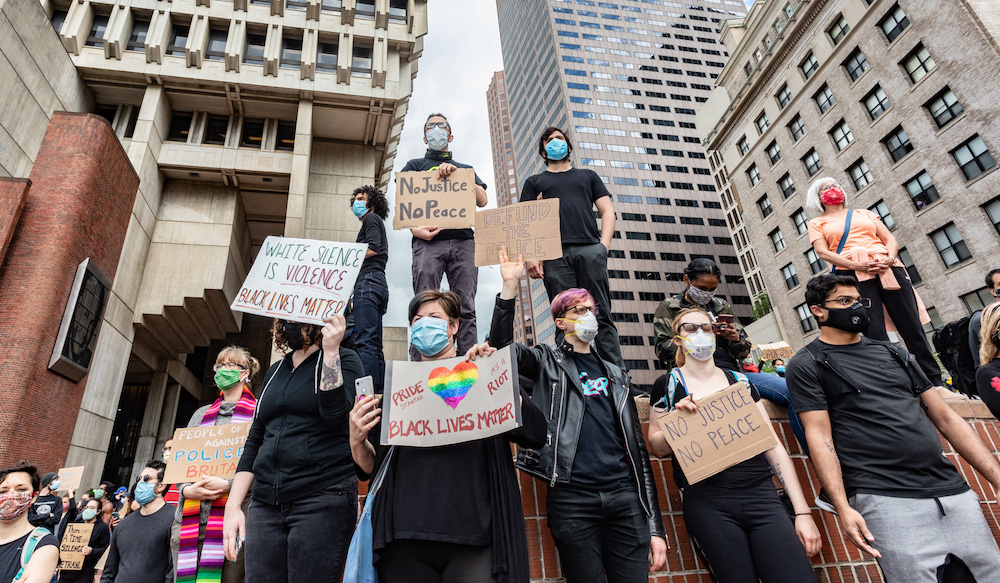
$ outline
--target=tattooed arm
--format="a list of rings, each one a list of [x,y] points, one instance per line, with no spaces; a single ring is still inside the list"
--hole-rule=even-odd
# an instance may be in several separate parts
[[[319,397],[320,415],[328,423],[338,425],[346,422],[351,409],[356,379],[364,375],[360,359],[355,351],[339,346],[346,327],[344,316],[337,315],[326,320],[323,329],[323,345],[321,370],[317,390]]]
[[[324,352],[323,357],[322,373],[319,387],[321,391],[330,391],[339,388],[343,385],[343,373],[341,367],[341,359],[338,346],[338,351],[331,353]]]

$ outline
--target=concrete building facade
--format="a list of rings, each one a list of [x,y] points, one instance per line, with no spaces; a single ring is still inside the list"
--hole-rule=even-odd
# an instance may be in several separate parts
[[[718,293],[732,302],[739,318],[749,321],[750,304],[705,155],[695,131],[695,115],[709,95],[728,55],[717,37],[723,20],[744,14],[744,4],[735,0],[647,1],[629,0],[624,2],[497,0],[516,171],[520,181],[545,169],[537,150],[538,136],[546,126],[564,127],[574,142],[573,163],[597,171],[612,193],[618,222],[608,261],[614,318],[622,340],[624,358],[635,383],[648,390],[663,365],[653,356],[652,316],[661,299],[681,291],[683,266],[696,257],[713,257],[724,273]],[[555,331],[551,319],[535,319],[537,342],[551,341]],[[540,280],[530,281],[531,305],[548,303]]]
[[[813,254],[806,230],[805,194],[813,180],[827,176],[835,178],[848,194],[848,207],[875,210],[900,242],[900,257],[932,318],[927,330],[963,316],[993,300],[984,287],[984,274],[994,267],[1000,227],[999,179],[994,158],[1000,151],[1000,123],[992,80],[1000,73],[1000,6],[989,1],[963,0],[935,3],[906,0],[804,0],[787,2],[756,2],[745,18],[729,19],[723,26],[722,41],[733,53],[698,121],[732,235],[751,294],[767,291],[783,337],[798,349],[819,333],[804,301],[805,282],[829,268]]]
[[[216,395],[210,372],[217,350],[229,343],[244,345],[265,364],[272,360],[268,320],[230,311],[229,306],[264,238],[269,234],[353,242],[359,226],[347,203],[351,191],[362,184],[387,185],[427,28],[425,0],[222,0],[45,2],[5,0],[0,48],[5,108],[0,113],[0,169],[12,179],[31,176],[48,124],[57,110],[91,112],[118,142],[139,182],[123,230],[121,252],[112,265],[99,267],[109,279],[92,357],[84,372],[78,414],[64,421],[66,437],[52,441],[54,463],[86,466],[85,485],[104,477],[125,483],[134,467],[153,456],[176,425],[184,425],[193,409]],[[0,282],[4,287],[23,225],[15,223]],[[39,315],[57,331],[65,309]],[[391,358],[406,354],[395,335],[389,337]],[[17,453],[0,449],[0,460],[12,460]],[[94,202],[97,218],[110,212]],[[29,425],[44,426],[46,419],[27,419]],[[49,382],[61,378],[48,367]],[[25,216],[34,190],[28,189]],[[74,272],[60,275],[73,284]]]

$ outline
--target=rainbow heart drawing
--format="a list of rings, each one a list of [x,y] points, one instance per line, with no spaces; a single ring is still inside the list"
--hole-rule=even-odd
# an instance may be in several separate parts
[[[455,409],[478,379],[478,367],[472,362],[459,362],[452,370],[445,367],[439,367],[432,370],[429,376],[428,383],[430,389],[444,400],[446,404]]]

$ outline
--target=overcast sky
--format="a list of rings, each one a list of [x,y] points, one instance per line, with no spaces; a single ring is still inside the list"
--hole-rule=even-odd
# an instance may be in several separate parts
[[[481,179],[488,184],[489,207],[496,207],[486,94],[493,73],[503,68],[495,3],[491,0],[434,0],[428,3],[429,32],[424,38],[424,52],[418,63],[419,68],[394,165],[395,170],[400,170],[409,159],[423,156],[426,146],[423,142],[423,122],[430,112],[443,112],[452,124],[454,138],[451,147],[456,160],[472,165]],[[391,231],[391,216],[388,222],[390,251],[386,273],[389,286],[389,308],[383,323],[387,326],[406,326],[406,307],[413,296],[411,274],[411,235],[408,230]],[[480,268],[477,302],[478,333],[481,341],[488,331],[495,296],[502,284],[496,266]],[[394,206],[394,183],[389,188],[390,204]]]

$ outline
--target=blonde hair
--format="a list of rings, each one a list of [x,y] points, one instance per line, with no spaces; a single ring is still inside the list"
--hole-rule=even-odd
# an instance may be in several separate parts
[[[697,307],[692,307],[680,311],[674,318],[672,324],[672,333],[675,338],[679,336],[683,318],[687,315],[693,313],[698,313],[703,315],[711,321],[712,319],[708,312],[701,308]],[[675,360],[678,367],[684,366],[686,355],[679,345],[675,353]]]
[[[217,356],[216,363],[221,364],[226,362],[230,362],[241,366],[249,372],[248,382],[254,378],[260,369],[260,364],[258,360],[251,355],[247,348],[230,345],[220,351]]]
[[[1000,333],[1000,303],[992,303],[984,308],[981,315],[981,345],[979,355],[980,363],[985,364],[995,359],[1000,351],[1000,339],[997,334]]]

